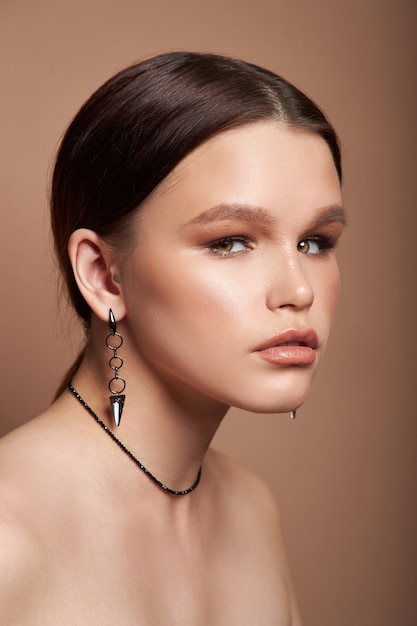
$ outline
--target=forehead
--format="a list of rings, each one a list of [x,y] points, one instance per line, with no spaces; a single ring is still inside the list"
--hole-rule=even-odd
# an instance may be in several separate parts
[[[341,203],[340,184],[330,151],[324,140],[317,135],[286,127],[281,124],[272,122],[254,123],[221,133],[206,142],[187,155],[155,190],[144,204],[145,213],[156,205],[175,205],[176,211],[187,213],[188,218],[212,206],[226,203],[252,205],[274,210],[298,206],[316,208],[322,206]]]

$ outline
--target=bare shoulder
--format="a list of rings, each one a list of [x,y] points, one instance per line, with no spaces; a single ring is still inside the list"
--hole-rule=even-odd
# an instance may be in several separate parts
[[[0,497],[4,500],[0,515],[0,519],[4,519],[2,515],[12,507],[18,508],[18,502],[30,504],[34,486],[39,485],[43,474],[51,473],[51,466],[53,459],[54,442],[51,436],[42,423],[42,416],[23,425],[0,439]]]
[[[289,571],[277,500],[270,488],[259,476],[230,457],[216,450],[211,450],[209,458],[210,469],[215,476],[215,480],[222,495],[220,508],[227,511],[226,515],[231,522],[232,533],[237,540],[240,552],[244,549],[252,551],[252,571],[256,573],[256,579],[264,581],[264,588],[272,588],[275,584],[277,589],[281,588],[287,599],[290,617],[288,622],[295,626],[301,626],[301,622]]]
[[[64,472],[64,462],[59,462],[64,456],[59,445],[57,429],[48,425],[48,420],[44,419],[44,415],[40,415],[0,439],[0,531],[9,535],[8,547],[17,549],[21,557],[24,549],[28,549],[48,514],[49,504],[56,498],[56,476]],[[1,546],[4,552],[4,541]],[[54,421],[49,419],[49,425]]]
[[[0,485],[0,614],[6,619],[6,624],[30,624],[30,613],[36,594],[37,583],[39,579],[41,551],[28,519],[24,502],[25,494],[17,491],[17,483],[6,477]]]
[[[238,500],[246,510],[253,510],[257,513],[258,517],[273,524],[279,523],[279,513],[276,499],[270,488],[258,475],[229,456],[217,450],[210,449],[210,466],[216,477],[221,483],[223,491],[227,492],[228,496],[233,498],[235,505]]]
[[[22,426],[0,439],[0,544],[3,554],[6,544],[8,548],[18,548],[19,544],[28,547],[28,528],[33,527],[39,513],[38,508],[35,504],[41,493],[46,491],[42,486],[42,481],[47,473],[51,473],[51,464],[48,460],[46,438],[37,434],[37,428],[28,423]],[[1,541],[5,533],[8,538],[8,542]]]
[[[14,623],[12,617],[17,617],[17,613],[22,613],[24,609],[23,604],[30,605],[30,597],[33,592],[39,570],[39,552],[33,539],[22,524],[18,520],[13,524],[3,519],[0,523],[0,613],[4,616],[8,616],[8,624]]]
[[[49,428],[43,417],[39,416],[0,439],[0,614],[7,617],[6,624],[23,626],[34,623],[33,613],[43,596],[43,589],[48,562],[51,556],[47,549],[48,539],[55,520],[54,513],[60,496],[56,484],[56,474],[62,473],[63,469],[58,467],[56,449],[56,435],[53,428]]]
[[[286,562],[283,537],[277,500],[268,485],[256,474],[225,454],[212,449],[208,458],[210,471],[215,487],[215,498],[219,508],[219,515],[224,516],[227,524],[231,524],[237,534],[244,528],[252,537],[256,537],[257,549],[275,556],[276,562],[286,569]]]

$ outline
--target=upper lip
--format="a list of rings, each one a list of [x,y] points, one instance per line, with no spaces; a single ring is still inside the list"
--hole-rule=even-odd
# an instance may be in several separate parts
[[[261,351],[273,347],[291,344],[309,347],[316,350],[318,346],[318,337],[314,329],[308,328],[300,328],[298,329],[289,329],[273,337],[257,347],[255,351]]]

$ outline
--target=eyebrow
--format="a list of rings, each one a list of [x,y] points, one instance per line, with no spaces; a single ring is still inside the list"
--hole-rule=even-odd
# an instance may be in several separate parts
[[[224,204],[220,204],[205,211],[190,220],[187,225],[206,224],[216,221],[238,220],[238,221],[271,223],[275,223],[277,220],[271,213],[261,207],[245,205]],[[318,227],[331,223],[337,222],[345,226],[347,223],[347,213],[345,209],[337,205],[320,209],[311,222],[311,226]]]
[[[311,222],[311,227],[318,227],[323,226],[327,224],[334,223],[340,223],[344,226],[347,226],[348,219],[346,210],[343,207],[336,205],[319,210],[318,212]]]
[[[216,221],[238,220],[243,221],[250,221],[275,222],[275,218],[267,211],[260,207],[246,205],[220,204],[205,211],[198,215],[188,222],[189,225],[200,224],[205,224]]]

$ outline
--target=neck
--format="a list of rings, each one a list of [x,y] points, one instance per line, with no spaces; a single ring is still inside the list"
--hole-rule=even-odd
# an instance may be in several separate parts
[[[126,401],[120,426],[116,427],[112,420],[109,400],[110,392],[106,389],[109,373],[97,361],[107,364],[105,360],[95,358],[93,350],[87,349],[85,357],[73,380],[73,386],[82,398],[105,425],[122,443],[127,449],[158,481],[175,491],[187,490],[195,483],[209,445],[226,412],[228,407],[176,382],[171,385],[153,380],[148,371],[126,371]],[[116,449],[115,463],[123,452]]]

